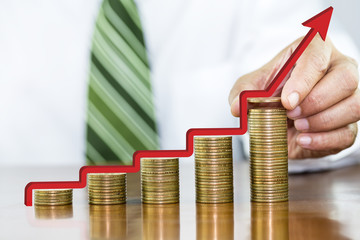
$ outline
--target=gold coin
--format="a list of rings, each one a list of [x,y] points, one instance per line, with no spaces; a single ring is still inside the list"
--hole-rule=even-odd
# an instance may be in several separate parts
[[[72,200],[72,196],[56,197],[49,198],[47,197],[43,197],[35,196],[35,200],[38,201],[63,201]]]
[[[146,167],[175,167],[179,165],[179,161],[178,160],[176,161],[158,162],[154,162],[150,161],[151,162],[143,161],[141,162],[141,166]]]
[[[145,176],[141,176],[141,181],[144,182],[148,182],[149,184],[156,183],[163,183],[161,182],[167,183],[171,183],[178,182],[179,180],[179,175],[173,176],[166,176],[168,177],[161,176],[147,176],[143,175]]]
[[[287,149],[287,142],[285,141],[278,141],[268,142],[262,141],[264,142],[250,142],[250,146],[253,148],[278,148]]]
[[[54,200],[42,201],[35,199],[35,204],[38,205],[61,205],[70,204],[72,203],[72,199],[68,200]]]
[[[197,186],[196,186],[197,188],[206,187],[218,188],[225,187],[232,187],[233,185],[232,181],[227,181],[219,182],[221,181],[212,182],[208,181],[210,182],[197,182]]]
[[[47,190],[39,189],[40,190],[35,190],[35,194],[39,195],[43,194],[41,195],[56,194],[72,194],[72,189],[51,189]]]
[[[229,164],[231,163],[232,165],[232,158],[197,158],[199,157],[195,158],[195,163],[198,164]]]
[[[175,182],[177,183],[165,184],[158,183],[156,184],[143,183],[140,185],[144,188],[153,188],[157,189],[157,188],[161,189],[177,187],[179,186],[179,182]]]
[[[228,142],[212,143],[197,143],[195,142],[194,144],[195,150],[199,150],[209,148],[210,148],[227,149],[232,148],[232,142]]]
[[[126,201],[126,196],[110,197],[106,197],[108,198],[102,197],[92,196],[88,198],[89,202],[95,203],[100,202],[105,203],[103,204],[108,203],[123,201]]]
[[[217,198],[200,197],[198,198],[196,198],[196,202],[199,203],[214,203],[212,204],[219,203],[229,203],[233,202],[233,197]]]
[[[259,108],[254,108],[249,110],[249,113],[252,114],[260,113],[265,114],[275,114],[280,112],[281,113],[286,114],[286,110],[282,107],[267,108],[263,108],[261,107]]]
[[[90,186],[124,186],[126,185],[126,181],[89,181],[88,184]]]
[[[272,129],[281,130],[287,130],[287,124],[288,122],[286,118],[274,117],[271,118],[267,117],[261,117],[261,119],[249,119],[248,122],[248,129],[251,130],[262,130],[260,131],[267,130],[274,130]]]
[[[251,187],[251,191],[256,192],[262,192],[277,191],[284,191],[288,192],[288,186],[284,187],[283,186],[281,187],[277,187],[267,188],[260,186],[253,186],[255,187]]]
[[[260,169],[262,165],[263,166],[274,166],[272,167],[281,166],[287,166],[288,164],[287,158],[283,157],[275,157],[267,159],[264,158],[267,156],[256,158],[252,156],[250,156],[254,158],[250,160],[250,162],[252,165],[253,166],[259,166]]]
[[[252,135],[251,140],[250,138],[250,143],[263,143],[265,144],[269,142],[270,143],[276,142],[280,142],[284,144],[287,144],[287,138],[283,138],[276,136],[262,136]]]
[[[212,149],[208,148],[208,149],[197,150],[196,149],[195,154],[211,154],[216,153],[214,154],[219,153],[217,154],[223,153],[228,154],[232,154],[232,149]]]
[[[288,190],[287,188],[281,189],[269,189],[271,190],[263,189],[253,189],[252,187],[251,192],[252,192],[256,194],[256,193],[263,194],[288,194]]]
[[[213,156],[220,157],[225,157],[229,158],[232,157],[232,152],[226,152],[220,151],[222,152],[195,152],[195,159],[197,156],[202,157],[215,157]]]
[[[200,176],[195,178],[195,180],[201,182],[201,181],[206,182],[206,181],[213,182],[217,182],[222,180],[225,181],[231,181],[233,180],[233,176],[232,175],[228,176],[224,175],[225,176],[211,176],[203,175],[205,176]]]
[[[153,185],[148,185],[142,184],[142,188],[145,189],[156,189],[154,190],[158,189],[160,190],[169,189],[179,189],[179,184],[167,185],[159,185],[161,184]]]
[[[124,178],[126,177],[126,173],[89,173],[88,176],[89,179],[95,179],[93,180],[100,179],[111,179]]]
[[[225,140],[230,141],[232,140],[232,136],[219,136],[209,137],[211,136],[201,137],[197,136],[193,139],[195,139],[195,141],[223,141]]]
[[[265,98],[259,97],[257,98],[247,98],[248,103],[279,103],[281,102],[281,98],[279,97],[267,97]]]
[[[169,198],[163,199],[148,199],[144,198],[143,201],[143,203],[148,204],[164,204],[179,203],[179,198],[175,198],[167,199]]]
[[[288,199],[288,194],[278,195],[266,196],[268,195],[256,195],[253,193],[251,193],[252,197],[252,199],[259,199],[266,200],[264,199],[271,200],[275,200]]]
[[[218,163],[219,164],[214,163],[208,164],[200,162],[195,162],[195,167],[227,167],[232,168],[233,166],[232,162]]]

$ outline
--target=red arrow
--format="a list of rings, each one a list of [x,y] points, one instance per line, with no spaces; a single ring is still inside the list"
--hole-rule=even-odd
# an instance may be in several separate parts
[[[194,136],[219,135],[243,135],[247,130],[247,98],[252,97],[270,97],[274,92],[302,54],[312,40],[318,31],[324,42],[326,37],[327,32],[333,9],[331,6],[325,10],[303,23],[303,25],[311,28],[307,34],[281,69],[267,88],[266,90],[243,91],[240,95],[240,128],[218,128],[188,129],[186,136],[186,150],[148,150],[135,152],[133,156],[133,165],[117,166],[83,166],[79,172],[79,181],[39,182],[31,182],[26,185],[25,190],[25,206],[32,206],[32,190],[37,189],[55,189],[70,188],[68,189],[83,188],[86,186],[86,177],[88,173],[127,173],[138,172],[140,169],[140,159],[146,157],[150,158],[165,157],[190,157],[193,153],[193,140]]]

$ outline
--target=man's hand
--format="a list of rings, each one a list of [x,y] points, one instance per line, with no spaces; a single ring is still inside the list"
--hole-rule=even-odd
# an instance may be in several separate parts
[[[289,158],[295,159],[320,157],[339,152],[353,144],[357,134],[357,122],[360,118],[360,94],[358,88],[359,75],[356,61],[340,53],[328,38],[325,42],[317,35],[299,59],[289,76],[283,82],[273,96],[281,96],[282,105],[288,110],[287,114],[290,119],[288,134]],[[234,116],[239,116],[239,95],[241,91],[265,89],[301,41],[299,38],[260,69],[239,78],[234,85],[229,96],[229,102],[231,106],[231,111]]]

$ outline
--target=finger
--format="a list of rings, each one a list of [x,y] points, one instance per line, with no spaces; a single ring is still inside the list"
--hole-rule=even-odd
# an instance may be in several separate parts
[[[360,118],[360,95],[358,89],[353,95],[340,102],[326,110],[312,116],[305,118],[298,119],[294,121],[295,128],[299,131],[310,132],[317,132],[328,131],[342,127],[351,123],[357,122]]]
[[[301,57],[300,57],[295,66],[288,81],[285,84],[282,93],[282,102],[285,108],[289,110],[293,110],[307,96],[316,84],[325,74],[329,66],[332,50],[332,45],[329,41],[323,42],[321,38],[317,35],[312,41]]]
[[[340,59],[335,60],[330,68],[328,72],[318,83],[314,88],[302,102],[293,110],[288,112],[288,117],[292,119],[296,119],[310,116],[325,110],[330,107],[353,94],[357,88],[359,79],[359,75],[356,61],[345,56]]]
[[[334,130],[329,132],[311,133],[301,133],[298,135],[296,140],[298,145],[305,149],[323,151],[333,151],[333,153],[336,153],[351,146],[354,142],[357,134],[357,124],[353,123],[345,127]]]

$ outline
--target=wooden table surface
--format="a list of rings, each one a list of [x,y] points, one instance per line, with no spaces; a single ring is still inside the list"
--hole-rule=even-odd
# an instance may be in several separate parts
[[[249,184],[248,163],[242,162],[234,165],[234,191],[235,199],[233,204],[195,204],[194,166],[190,159],[181,159],[180,169],[181,195],[181,203],[170,205],[142,205],[140,199],[140,184],[139,174],[128,174],[128,201],[126,205],[110,206],[89,206],[86,199],[87,195],[85,189],[74,190],[74,201],[72,206],[60,207],[53,209],[45,208],[25,207],[23,203],[23,193],[24,187],[28,181],[76,180],[78,173],[78,167],[30,168],[22,167],[18,168],[0,167],[0,239],[63,239],[183,239],[274,239],[278,240],[285,239],[327,239],[360,239],[360,165],[327,172],[290,176],[290,201],[276,204],[257,204],[249,202]]]

